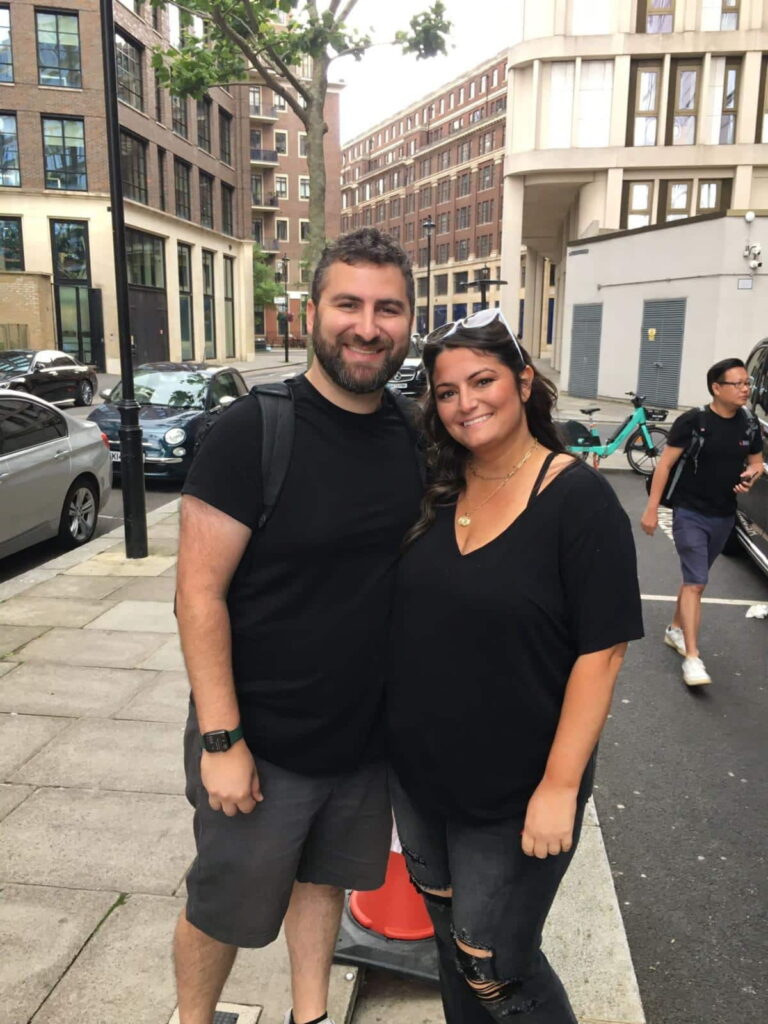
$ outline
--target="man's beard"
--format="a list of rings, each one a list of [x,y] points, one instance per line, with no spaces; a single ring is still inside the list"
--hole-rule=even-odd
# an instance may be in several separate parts
[[[351,366],[344,361],[342,345],[329,342],[323,337],[319,316],[313,324],[312,341],[315,355],[328,377],[339,387],[353,394],[367,394],[380,390],[401,366],[407,353],[407,346],[403,345],[403,352],[399,354],[392,350],[384,354],[384,361],[376,368],[363,365]],[[360,340],[359,347],[364,348],[370,347]]]

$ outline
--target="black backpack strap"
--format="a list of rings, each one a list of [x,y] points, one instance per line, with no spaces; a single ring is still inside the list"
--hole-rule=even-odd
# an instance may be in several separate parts
[[[259,404],[262,424],[262,440],[261,463],[263,505],[256,529],[262,529],[266,524],[276,505],[289,468],[293,444],[295,420],[293,393],[288,382],[274,382],[253,387],[250,393]]]
[[[759,420],[752,410],[746,407],[742,407],[742,412],[746,421],[746,430],[747,438],[751,441],[757,436],[761,436],[761,429]]]
[[[416,403],[391,388],[385,388],[385,393],[402,419],[413,443],[417,465],[422,484],[426,486],[427,481],[426,458],[424,448],[424,437],[417,425],[417,420],[419,409]]]

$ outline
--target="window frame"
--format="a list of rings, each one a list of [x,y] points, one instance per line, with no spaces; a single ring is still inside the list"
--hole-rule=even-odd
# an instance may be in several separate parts
[[[660,199],[664,199],[663,210],[660,206],[663,217],[663,223],[673,223],[679,220],[689,219],[692,215],[693,185],[693,179],[668,179],[663,182],[663,190],[660,186]],[[687,200],[685,210],[671,205],[674,186],[683,186],[687,188]]]
[[[9,4],[0,4],[0,13],[6,12],[8,20],[7,29],[7,52],[9,57],[8,61],[0,62],[0,69],[5,68],[10,68],[10,73],[9,77],[0,77],[0,82],[11,84],[15,81],[14,74],[13,45],[13,31]]]
[[[274,195],[280,200],[289,200],[289,178],[287,174],[275,174],[274,179]]]
[[[274,134],[274,146],[275,150],[279,156],[288,156],[288,152],[289,134],[287,130],[279,129],[275,129]],[[281,150],[278,145],[278,136],[282,137],[285,148]]]
[[[0,163],[0,186],[11,188],[21,188],[21,174],[19,142],[18,121],[18,117],[16,112],[6,111],[0,111],[0,118],[10,118],[13,120],[14,128],[13,138],[15,139],[15,166],[10,166],[7,171],[5,163]],[[2,180],[6,173],[15,173],[16,178],[16,182]],[[0,137],[5,140],[7,134],[3,131]]]
[[[49,8],[35,8],[35,52],[38,73],[37,77],[38,85],[50,88],[82,89],[82,44],[79,29],[79,19],[78,12],[73,10]],[[56,52],[59,53],[61,48],[59,18],[74,18],[77,31],[77,43],[78,65],[76,70],[77,78],[77,84],[69,84],[61,80],[62,70],[65,74],[76,69],[62,68],[61,63],[55,66],[51,65],[44,65],[41,61],[41,47],[39,35],[39,19],[40,15],[56,17]],[[59,81],[43,81],[43,68],[59,71]]]
[[[235,215],[235,188],[223,181],[221,183],[221,230],[223,234],[234,235]]]
[[[298,192],[298,198],[303,201],[308,201],[310,198],[310,188],[311,190],[310,177],[307,175],[299,175]]]
[[[173,133],[181,137],[188,140],[189,134],[188,99],[171,93],[171,129]]]
[[[663,63],[654,61],[640,61],[633,64],[632,73],[633,77],[632,86],[632,117],[628,127],[628,146],[642,148],[659,145],[660,129],[663,121],[660,106],[663,77]],[[656,76],[656,84],[655,107],[647,109],[640,109],[642,75],[652,73]],[[638,121],[647,121],[652,119],[656,122],[653,142],[638,142]]]
[[[199,168],[198,179],[200,222],[201,226],[212,230],[214,227],[214,180],[213,176]]]
[[[196,114],[197,146],[205,152],[211,154],[212,152],[212,108],[213,104],[210,96],[205,96],[196,101]],[[202,123],[203,130],[201,133],[201,124]]]
[[[121,172],[121,176],[125,198],[148,205],[147,151],[148,147],[147,141],[124,128],[120,127],[119,132]],[[130,140],[134,147],[132,154],[125,152],[123,145],[124,140]],[[138,183],[133,176],[125,173],[127,166],[138,173]],[[133,185],[137,185],[135,191],[129,191],[126,187],[132,188]],[[140,154],[138,160],[134,158],[136,153]],[[133,159],[128,159],[132,155]]]
[[[87,152],[85,132],[85,119],[80,117],[41,114],[41,125],[43,145],[44,188],[51,191],[76,191],[83,192],[88,190],[87,157]],[[68,123],[79,124],[82,128],[83,169],[82,173],[83,183],[82,187],[56,186],[49,184],[49,174],[53,176],[47,165],[46,128],[46,123],[59,122],[62,126],[61,145],[62,152],[67,150],[64,125]]]
[[[180,333],[181,355],[182,360],[194,358],[194,313],[193,292],[192,247],[190,243],[177,241],[177,270],[179,301]],[[189,338],[184,338],[183,327],[185,320],[185,305],[188,319],[189,331]],[[182,250],[186,255],[186,283],[182,279]]]
[[[741,0],[722,0],[721,4],[720,31],[738,31],[740,24],[741,4]],[[723,24],[726,20],[735,16],[736,21],[736,25],[729,25]]]
[[[739,103],[739,96],[742,82],[741,61],[735,57],[726,59],[724,74],[719,136],[719,145],[732,145],[736,143],[736,136],[738,123]],[[729,73],[735,74],[735,85],[733,91],[733,101],[732,105],[727,105]]]
[[[117,99],[133,109],[144,112],[143,47],[120,29],[115,28],[115,66]],[[135,65],[133,69],[127,64],[131,60]],[[130,97],[138,97],[138,102],[134,102]],[[121,50],[119,43],[123,44],[125,49]],[[126,81],[134,87],[126,87]],[[121,81],[121,58],[123,77]]]
[[[650,226],[653,222],[653,210],[655,186],[654,179],[630,179],[625,181],[625,194],[623,198],[622,225],[622,230],[637,230],[641,228]],[[646,207],[633,206],[633,189],[637,186],[648,186],[648,201]],[[647,224],[630,225],[631,217],[647,217]]]
[[[214,358],[216,354],[217,337],[216,326],[216,306],[215,273],[216,265],[215,252],[207,249],[201,249],[203,312],[204,336],[204,358]]]
[[[25,271],[25,265],[22,216],[8,216],[4,214],[0,216],[0,229],[7,222],[13,222],[17,225],[18,231],[19,266],[9,268],[5,259],[5,243],[2,230],[0,230],[0,252],[3,254],[3,264],[0,268],[3,272],[10,273],[17,273]]]
[[[225,254],[223,258],[224,293],[225,353],[225,358],[234,358],[236,353],[236,331],[235,306],[235,258]]]
[[[638,32],[642,34],[669,34],[675,31],[675,23],[676,7],[675,0],[650,0],[659,6],[649,7],[649,0],[642,0],[638,5]],[[651,19],[670,18],[669,28],[650,28]]]
[[[186,161],[174,155],[174,214],[181,219],[192,221],[191,196],[191,165]],[[183,196],[186,192],[186,213],[180,211],[180,206],[179,199],[180,193]],[[179,189],[179,181],[185,181],[185,188]],[[184,172],[180,176],[180,171]]]
[[[230,166],[232,165],[232,115],[227,111],[219,106],[219,155],[222,162]]]
[[[667,135],[667,144],[679,146],[684,145],[696,145],[699,131],[699,108],[701,97],[701,88],[702,66],[701,62],[680,61],[672,66],[672,86]],[[693,71],[696,75],[696,84],[693,108],[680,107],[680,94],[683,75]],[[685,118],[693,121],[693,139],[689,142],[675,142],[676,122]]]
[[[290,243],[290,222],[289,218],[275,218],[275,240],[281,242]],[[285,225],[285,230],[284,237],[280,237],[278,230],[278,225]]]

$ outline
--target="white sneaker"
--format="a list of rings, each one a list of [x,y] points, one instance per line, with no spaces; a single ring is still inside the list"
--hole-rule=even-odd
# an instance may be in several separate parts
[[[682,630],[678,627],[671,626],[667,626],[665,630],[664,643],[676,650],[681,656],[685,657],[686,651],[684,637]]]
[[[707,672],[702,659],[698,657],[685,657],[682,667],[683,676],[685,683],[689,686],[696,686],[710,684],[711,679]]]

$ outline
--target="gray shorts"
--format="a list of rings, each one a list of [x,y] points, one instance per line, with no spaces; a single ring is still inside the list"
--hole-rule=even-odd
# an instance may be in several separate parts
[[[709,569],[726,544],[735,523],[735,516],[719,517],[706,516],[695,511],[684,508],[675,508],[673,518],[673,539],[680,560],[684,584],[699,585],[707,585]]]
[[[186,795],[195,810],[193,827],[198,851],[187,878],[187,919],[208,936],[226,944],[252,948],[265,946],[277,937],[288,905],[294,881],[370,891],[383,885],[391,838],[392,820],[385,764],[380,762],[365,765],[350,774],[328,777],[307,777],[256,758],[264,800],[250,813],[231,817],[211,809],[200,777],[201,743],[195,711],[191,706],[185,736]]]

